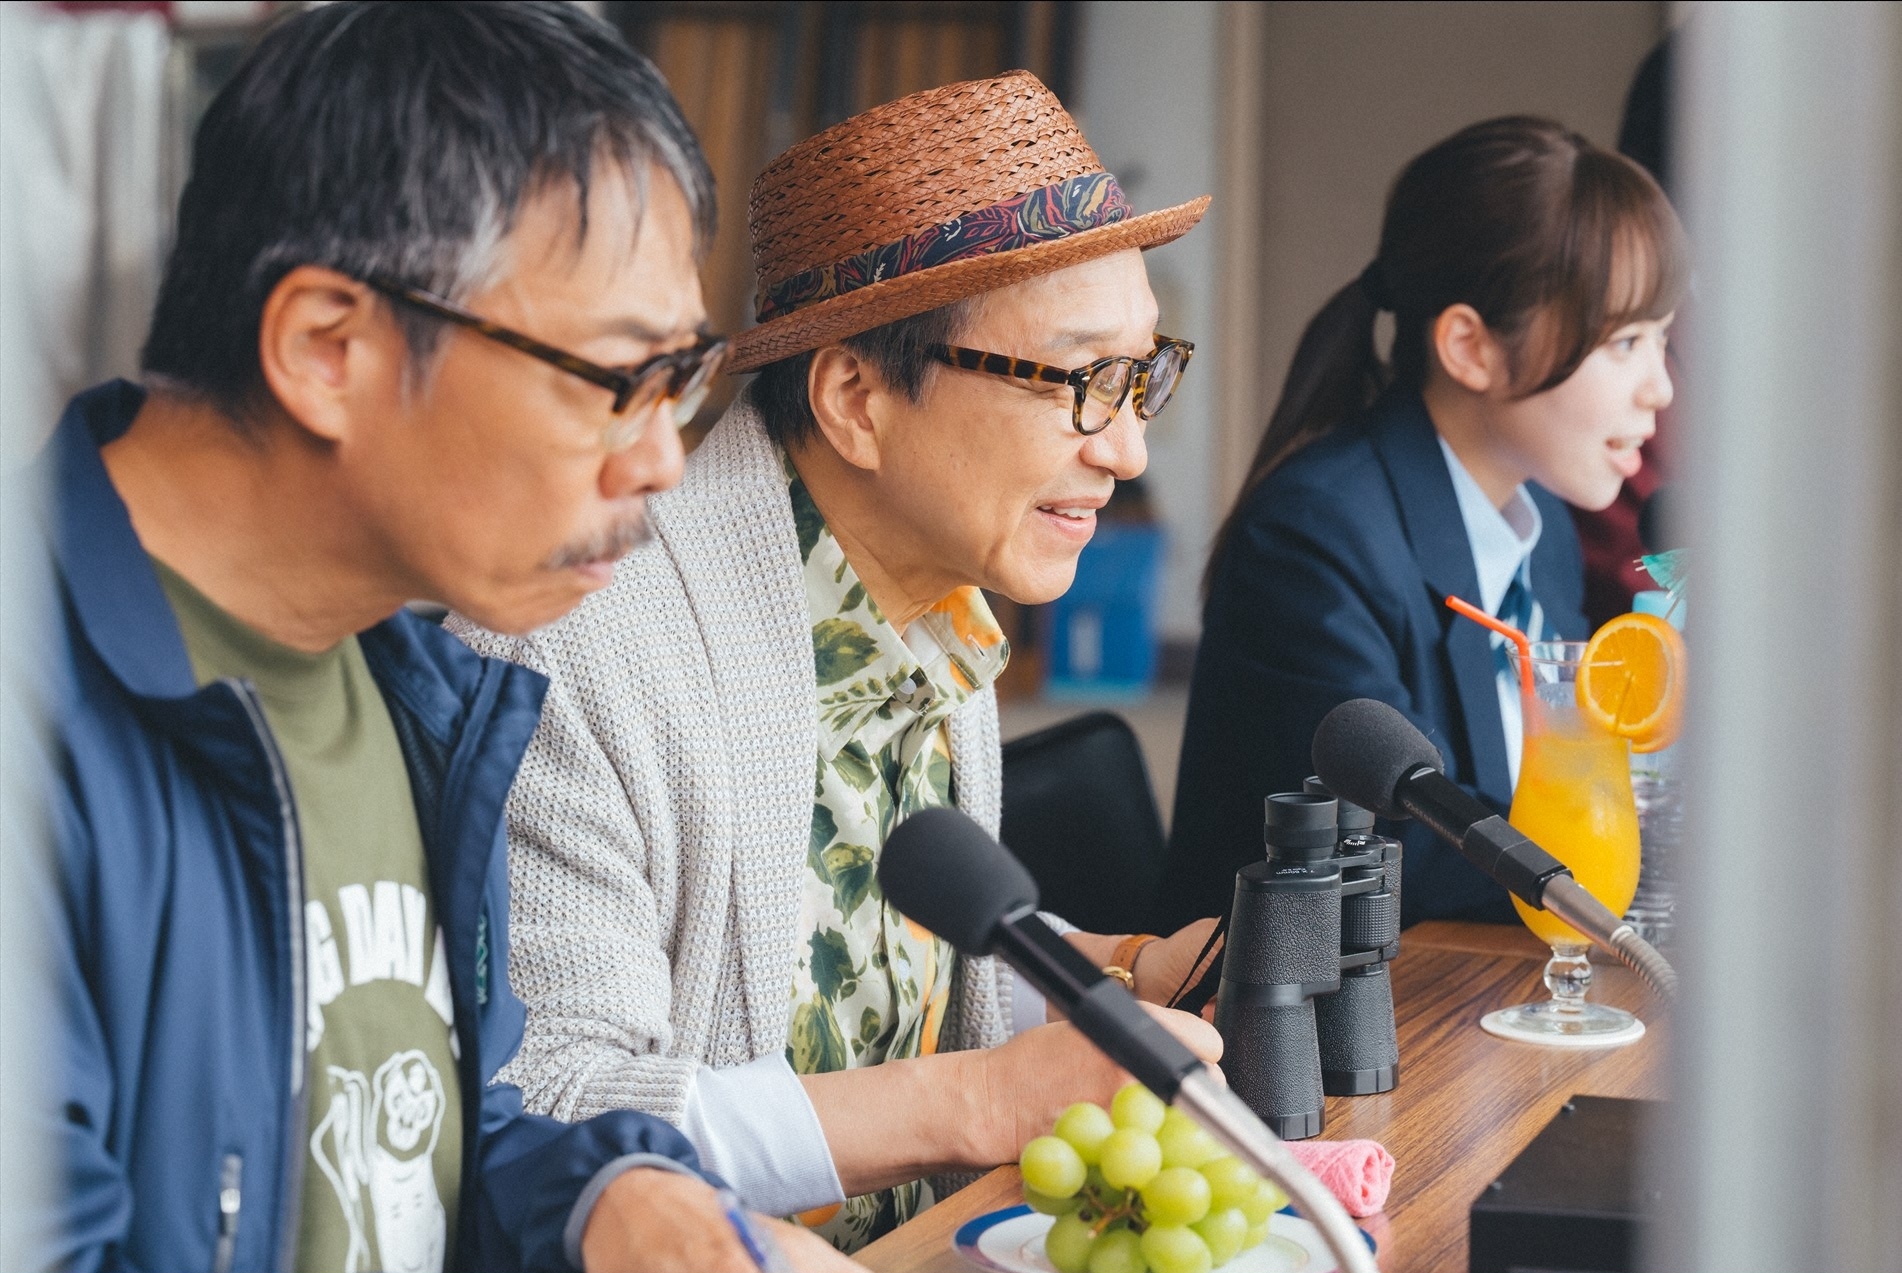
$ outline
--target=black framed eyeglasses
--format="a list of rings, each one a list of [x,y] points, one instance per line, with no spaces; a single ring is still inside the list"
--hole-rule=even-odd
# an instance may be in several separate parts
[[[613,392],[613,420],[603,431],[603,444],[609,452],[624,450],[639,439],[651,414],[664,408],[677,429],[690,423],[704,401],[727,356],[730,344],[725,338],[705,336],[689,348],[661,354],[633,367],[611,368],[583,358],[479,316],[446,299],[384,277],[372,276],[363,281],[391,299],[470,330]]]
[[[946,344],[933,344],[926,350],[933,358],[950,366],[1008,378],[1069,386],[1074,391],[1073,426],[1079,433],[1090,436],[1106,428],[1132,394],[1135,413],[1142,422],[1152,419],[1166,406],[1194,352],[1193,343],[1157,333],[1155,351],[1147,358],[1110,356],[1075,369],[1058,368],[1030,360]]]

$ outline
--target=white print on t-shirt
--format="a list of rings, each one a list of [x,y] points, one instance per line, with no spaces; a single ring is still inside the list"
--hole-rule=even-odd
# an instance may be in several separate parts
[[[309,1139],[313,1157],[332,1186],[349,1228],[349,1242],[342,1273],[386,1270],[390,1273],[440,1273],[445,1255],[446,1213],[435,1184],[433,1156],[447,1101],[440,1074],[421,1051],[409,1050],[390,1055],[368,1080],[359,1072],[328,1066],[328,1111]]]
[[[399,980],[424,989],[424,999],[448,1026],[454,1021],[443,935],[439,925],[434,930],[427,985],[424,981],[426,894],[412,886],[382,879],[367,887],[355,883],[338,888],[337,903],[345,934],[348,974],[327,907],[315,897],[305,904],[309,977],[307,1021],[307,1051],[317,1048],[325,1029],[323,1010],[348,988],[380,980]],[[453,1032],[449,1038],[452,1054],[458,1050]]]

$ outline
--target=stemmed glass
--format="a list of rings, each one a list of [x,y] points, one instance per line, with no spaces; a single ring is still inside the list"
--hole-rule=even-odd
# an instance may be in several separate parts
[[[1586,646],[1583,642],[1534,642],[1529,646],[1533,696],[1525,701],[1524,747],[1509,822],[1568,866],[1579,883],[1615,913],[1622,913],[1632,902],[1640,872],[1640,834],[1630,775],[1629,743],[1588,720],[1577,705],[1576,685]],[[1609,1046],[1632,1042],[1644,1033],[1644,1024],[1628,1012],[1586,1000],[1592,977],[1588,940],[1550,913],[1533,909],[1514,897],[1513,904],[1529,929],[1554,949],[1543,975],[1552,999],[1488,1013],[1481,1024],[1490,1033],[1522,1041],[1561,1046]],[[1520,650],[1508,644],[1515,674],[1522,676]]]

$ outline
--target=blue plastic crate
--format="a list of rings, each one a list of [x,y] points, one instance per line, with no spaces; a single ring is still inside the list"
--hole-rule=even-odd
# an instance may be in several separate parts
[[[1153,684],[1157,660],[1156,613],[1163,545],[1163,532],[1154,525],[1102,524],[1081,553],[1073,586],[1049,607],[1047,680],[1044,691],[1054,697],[1101,698],[1138,697],[1147,693]]]

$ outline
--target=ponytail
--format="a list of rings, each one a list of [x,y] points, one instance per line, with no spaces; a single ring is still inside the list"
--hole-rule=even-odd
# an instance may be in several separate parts
[[[1425,383],[1431,323],[1452,304],[1469,304],[1506,347],[1522,397],[1562,383],[1618,326],[1671,313],[1685,289],[1687,271],[1681,226],[1660,188],[1641,167],[1549,121],[1512,116],[1472,125],[1417,156],[1402,171],[1387,202],[1378,255],[1359,277],[1335,293],[1309,322],[1300,339],[1282,391],[1234,505],[1216,536],[1202,584],[1207,595],[1220,559],[1242,523],[1254,493],[1278,467],[1302,449],[1362,414],[1390,384],[1417,390]],[[1375,319],[1383,309],[1396,316],[1391,366],[1383,365],[1374,344]],[[1533,344],[1543,356],[1536,371],[1525,365]],[[1534,319],[1544,315],[1539,341],[1529,340]]]
[[[1248,479],[1215,538],[1216,548],[1204,572],[1204,593],[1211,587],[1216,560],[1243,515],[1254,491],[1283,460],[1368,408],[1384,387],[1388,375],[1376,352],[1374,326],[1385,295],[1377,259],[1360,277],[1335,293],[1304,329],[1284,387],[1249,469]]]

